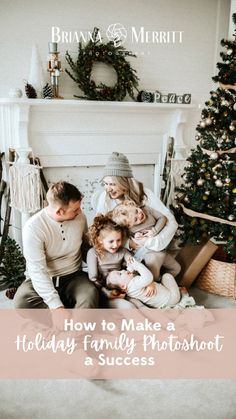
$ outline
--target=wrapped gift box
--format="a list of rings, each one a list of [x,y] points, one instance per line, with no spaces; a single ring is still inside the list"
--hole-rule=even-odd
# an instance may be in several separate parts
[[[191,286],[195,279],[197,278],[201,271],[206,265],[218,248],[218,246],[209,240],[203,244],[195,246],[190,245],[186,245],[185,247],[180,250],[175,259],[180,263],[181,267],[181,272],[176,278],[179,285],[187,287],[187,288]]]

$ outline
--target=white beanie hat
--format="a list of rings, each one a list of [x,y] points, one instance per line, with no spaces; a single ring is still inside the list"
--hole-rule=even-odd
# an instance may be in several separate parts
[[[130,177],[129,178],[133,177],[133,173],[127,157],[124,154],[116,152],[113,152],[109,158],[104,169],[104,177],[107,176]]]

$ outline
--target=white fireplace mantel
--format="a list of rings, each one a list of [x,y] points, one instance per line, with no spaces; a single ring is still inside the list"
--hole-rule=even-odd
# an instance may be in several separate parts
[[[157,195],[160,193],[160,182],[166,154],[169,136],[175,139],[175,158],[180,159],[185,157],[185,150],[189,146],[193,120],[196,116],[197,106],[190,105],[126,102],[107,102],[76,100],[12,99],[2,98],[0,102],[0,137],[1,141],[0,150],[5,152],[7,158],[9,146],[16,149],[25,149],[32,148],[33,155],[39,157],[47,178],[51,182],[65,178],[84,188],[82,183],[86,184],[89,192],[96,186],[93,179],[101,179],[102,168],[112,151],[124,152],[133,166],[135,174],[144,182],[149,184]],[[88,198],[87,206],[89,211],[91,206]]]
[[[61,149],[68,158],[58,161],[56,152],[47,154],[44,142],[34,140],[37,138],[55,135],[60,143],[63,136],[71,137],[76,136],[92,137],[111,136],[115,133],[121,136],[137,136],[137,142],[141,137],[163,135],[167,135],[175,138],[175,146],[176,158],[183,158],[188,141],[186,141],[186,127],[189,117],[196,106],[190,105],[126,102],[108,102],[73,100],[14,99],[0,99],[2,147],[6,153],[8,147],[23,148],[33,147],[33,152],[42,157],[44,167],[86,165],[94,163],[94,155],[96,155],[96,162],[103,164],[100,145],[98,154],[92,147],[84,153],[84,147],[80,148],[80,156],[79,161],[73,148],[70,154]],[[58,144],[55,144],[55,151],[58,150]]]

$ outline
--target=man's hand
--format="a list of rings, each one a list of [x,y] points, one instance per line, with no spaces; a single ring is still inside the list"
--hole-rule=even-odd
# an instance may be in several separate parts
[[[53,326],[57,329],[60,330],[64,330],[65,326],[65,320],[69,319],[70,318],[70,314],[69,313],[65,308],[64,306],[61,306],[56,309],[52,309],[51,311],[52,315]]]
[[[110,294],[110,298],[112,299],[116,298],[120,298],[124,299],[126,295],[126,293],[122,293],[118,290],[117,289],[113,289]]]
[[[151,297],[157,294],[157,290],[154,282],[151,282],[150,284],[142,289],[142,292],[145,292],[146,297]]]

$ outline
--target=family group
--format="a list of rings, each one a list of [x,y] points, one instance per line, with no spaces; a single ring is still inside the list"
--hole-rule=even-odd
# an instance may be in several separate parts
[[[81,208],[83,196],[76,186],[63,181],[53,184],[47,194],[48,205],[30,218],[23,227],[23,250],[26,261],[26,279],[17,290],[14,300],[15,308],[47,308],[60,313],[61,320],[66,317],[66,308],[141,308],[145,307],[156,308],[167,306],[173,306],[179,302],[180,298],[179,288],[174,278],[180,271],[180,265],[166,250],[175,233],[178,226],[172,213],[157,197],[140,182],[134,178],[132,169],[126,156],[121,153],[113,152],[104,169],[103,178],[105,189],[94,194],[92,205],[97,214],[88,230],[86,217]],[[82,261],[87,262],[87,269],[82,267]]]

